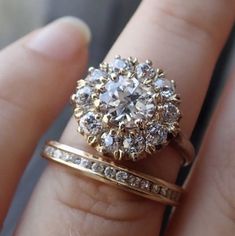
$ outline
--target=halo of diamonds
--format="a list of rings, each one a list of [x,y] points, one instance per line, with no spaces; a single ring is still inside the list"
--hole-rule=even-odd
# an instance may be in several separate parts
[[[161,69],[156,69],[152,66],[152,62],[148,60],[140,64],[136,58],[130,58],[126,59],[118,56],[110,63],[101,63],[98,69],[90,68],[86,78],[78,81],[76,93],[72,95],[71,99],[74,105],[74,115],[78,123],[78,131],[85,136],[89,144],[94,146],[100,152],[107,156],[111,156],[118,160],[125,159],[137,160],[146,157],[146,155],[161,149],[169,143],[169,141],[177,135],[179,131],[179,121],[181,116],[179,108],[180,100],[179,96],[175,91],[175,83],[166,79],[165,75]]]
[[[86,174],[95,179],[100,179],[100,177],[105,181],[112,184],[117,184],[122,187],[128,187],[128,191],[130,189],[135,193],[149,198],[153,200],[161,201],[167,204],[177,205],[181,194],[182,190],[176,186],[171,188],[170,188],[159,180],[151,178],[145,177],[146,175],[137,173],[116,165],[110,162],[95,158],[94,156],[88,156],[88,154],[83,155],[79,155],[66,149],[66,145],[63,145],[63,148],[58,148],[56,142],[52,141],[47,144],[44,149],[42,155],[47,158],[52,159],[57,162],[64,164],[80,171]]]

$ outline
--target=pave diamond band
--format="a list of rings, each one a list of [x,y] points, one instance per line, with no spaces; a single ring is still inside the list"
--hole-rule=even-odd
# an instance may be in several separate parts
[[[86,137],[88,143],[93,146],[104,155],[111,157],[117,160],[137,160],[142,159],[166,146],[172,141],[177,145],[177,140],[182,140],[184,138],[181,134],[179,123],[181,117],[181,113],[179,108],[180,102],[180,96],[176,92],[175,82],[172,80],[168,80],[162,70],[158,68],[154,68],[150,60],[141,63],[135,58],[122,58],[118,56],[110,63],[101,63],[98,69],[90,68],[87,77],[78,81],[76,91],[71,98],[74,108],[74,115],[78,124],[78,130],[82,135]],[[183,149],[185,148],[178,148],[181,152],[185,164],[189,164],[194,156],[192,144],[190,152]],[[191,156],[184,156],[190,153]]]
[[[154,177],[133,170],[129,170],[124,167],[118,166],[114,162],[110,162],[102,159],[102,157],[93,155],[88,153],[60,143],[55,141],[49,141],[46,145],[42,153],[42,156],[57,163],[58,163],[76,170],[85,175],[91,178],[116,186],[124,190],[161,203],[169,205],[178,205],[180,197],[183,191],[183,189],[175,185]]]

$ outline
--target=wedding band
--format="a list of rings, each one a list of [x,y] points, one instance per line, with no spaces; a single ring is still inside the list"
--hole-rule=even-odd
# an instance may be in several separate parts
[[[172,80],[167,80],[165,75],[161,69],[155,69],[152,65],[152,61],[148,60],[140,64],[136,58],[122,58],[118,56],[110,63],[101,63],[98,69],[90,68],[86,78],[78,81],[76,93],[72,95],[71,99],[74,105],[74,115],[78,124],[78,131],[86,137],[88,143],[96,148],[99,152],[116,160],[131,160],[135,161],[151,155],[157,151],[162,149],[172,142],[175,148],[179,151],[185,165],[190,164],[194,157],[194,149],[189,140],[185,138],[180,129],[179,124],[181,113],[179,107],[180,101],[180,97],[176,92],[175,82]]]
[[[179,200],[183,190],[182,188],[176,185],[167,182],[158,178],[150,176],[140,172],[134,170],[130,170],[124,167],[117,165],[113,162],[108,161],[99,156],[88,153],[83,151],[60,143],[55,141],[48,141],[42,153],[43,157],[67,167],[75,170],[84,175],[96,180],[118,187],[126,191],[161,203],[175,206],[179,204]]]

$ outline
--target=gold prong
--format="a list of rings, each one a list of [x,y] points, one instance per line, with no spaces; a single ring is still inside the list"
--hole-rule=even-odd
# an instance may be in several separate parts
[[[155,146],[151,144],[147,144],[146,148],[146,152],[150,154],[154,153],[156,150]]]
[[[153,64],[151,60],[147,60],[145,61],[147,65],[148,64],[150,66],[154,65]]]
[[[94,145],[96,141],[96,137],[92,136],[88,136],[87,139],[88,144],[92,146],[93,145]]]
[[[76,103],[76,98],[77,100],[76,94],[72,94],[70,98],[70,102],[73,104]]]
[[[117,131],[115,129],[111,129],[110,132],[110,133],[112,136],[116,135]]]
[[[125,123],[124,122],[120,122],[119,125],[119,130],[123,131],[124,129],[125,131]]]
[[[119,55],[115,55],[115,59],[121,59],[121,56]]]
[[[103,117],[103,122],[105,122],[107,124],[110,122],[111,116],[110,114],[105,114]]]
[[[157,67],[156,72],[158,76],[158,77],[163,76],[164,76],[164,73],[162,69],[158,68]]]
[[[113,81],[117,79],[117,75],[115,73],[111,73],[110,76],[111,80],[113,80]]]
[[[91,99],[93,100],[98,99],[97,95],[98,94],[94,93],[92,94],[91,95]]]
[[[107,71],[108,69],[108,63],[106,62],[102,62],[102,64],[101,62],[99,66],[101,70]]]
[[[170,81],[174,88],[176,88],[176,82],[174,80],[170,80]]]
[[[135,121],[135,123],[138,127],[142,129],[144,124],[143,121],[144,120],[138,119]]]
[[[152,83],[152,79],[145,79],[143,83],[143,84],[147,85]]]
[[[95,69],[94,67],[89,67],[88,71],[90,75]]]
[[[114,151],[114,157],[115,159],[120,161],[121,160],[122,160],[124,155],[123,151],[119,149],[119,150]]]
[[[82,79],[80,80],[78,80],[77,83],[77,89],[81,88],[82,87],[86,84],[86,81]]]
[[[133,161],[137,161],[138,159],[138,154],[136,153],[131,153],[130,156]]]
[[[78,119],[82,116],[83,112],[81,109],[82,108],[78,108],[78,107],[74,109],[74,116],[77,120]]]

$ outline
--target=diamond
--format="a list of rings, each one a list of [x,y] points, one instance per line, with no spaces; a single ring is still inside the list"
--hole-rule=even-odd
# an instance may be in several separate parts
[[[154,84],[159,90],[160,88],[161,94],[163,97],[167,97],[167,98],[171,96],[175,93],[175,89],[173,84],[168,80],[164,78],[156,78],[155,82],[154,80]]]
[[[88,77],[88,81],[92,82],[93,83],[100,83],[102,79],[107,77],[107,74],[103,71],[99,69],[94,69]]]
[[[114,178],[116,174],[116,170],[112,167],[106,167],[104,173],[106,177],[110,178]]]
[[[136,176],[132,175],[130,177],[129,175],[128,182],[130,185],[131,186],[135,187],[139,187],[139,185],[141,180],[142,179]]]
[[[156,146],[159,145],[163,144],[167,142],[168,132],[168,130],[162,126],[157,123],[151,124],[147,131],[147,135],[146,140],[147,144],[154,145]]]
[[[62,156],[63,155],[61,150],[57,149],[56,149],[53,154],[53,155],[56,159],[60,159]]]
[[[164,121],[169,122],[174,122],[178,121],[180,117],[180,113],[178,108],[174,105],[170,103],[163,106],[163,115]]]
[[[86,86],[79,88],[77,91],[76,95],[77,99],[76,100],[78,104],[89,103],[91,98],[92,90],[90,86]]]
[[[140,152],[144,151],[145,147],[145,141],[143,137],[141,136],[133,137],[129,136],[125,138],[123,142],[123,146],[124,150],[125,151],[130,154],[133,153],[142,153]]]
[[[116,138],[109,133],[103,133],[101,137],[101,144],[106,152],[112,152],[118,149],[118,144],[117,140],[115,140]]]
[[[154,77],[156,73],[155,71],[149,64],[145,63],[140,63],[142,64],[138,64],[136,67],[136,71],[138,79],[139,78],[152,78]]]
[[[118,72],[122,72],[126,70],[126,71],[130,69],[130,67],[131,67],[129,63],[126,59],[117,58],[111,63],[111,67],[113,71]]]
[[[134,119],[143,119],[150,118],[154,115],[155,109],[155,105],[152,98],[154,93],[150,88],[140,83],[137,78],[133,77],[129,78],[129,77],[119,75],[116,80],[112,80],[108,81],[105,85],[105,92],[101,93],[99,97],[101,102],[104,106],[110,115],[114,118],[115,123],[124,122],[126,126],[130,127],[135,126]]]
[[[97,162],[96,162],[92,164],[92,170],[95,172],[99,173],[103,173],[104,169],[104,166],[101,164]]]
[[[101,124],[100,121],[95,118],[95,114],[92,112],[87,112],[80,120],[80,125],[81,131],[85,133],[87,135],[95,135],[100,132],[101,128]]]
[[[148,190],[149,192],[151,184],[150,181],[146,180],[143,179],[140,183],[140,188],[144,190]]]
[[[160,187],[156,184],[155,183],[152,187],[152,192],[155,193],[159,193],[160,189]]]
[[[160,189],[160,193],[161,195],[166,197],[168,192],[168,188],[165,187],[161,187]]]
[[[85,168],[90,169],[92,165],[92,161],[85,159],[82,158],[80,164],[81,166]]]
[[[81,162],[81,158],[80,157],[76,157],[73,159],[73,163],[79,165]]]
[[[61,159],[65,161],[69,161],[70,160],[70,156],[69,153],[65,152],[62,152]]]
[[[116,180],[120,182],[126,182],[126,181],[128,178],[128,173],[127,173],[124,171],[118,171],[116,174]]]
[[[46,146],[44,152],[48,155],[53,155],[53,153],[55,149],[54,148],[50,146]]]

